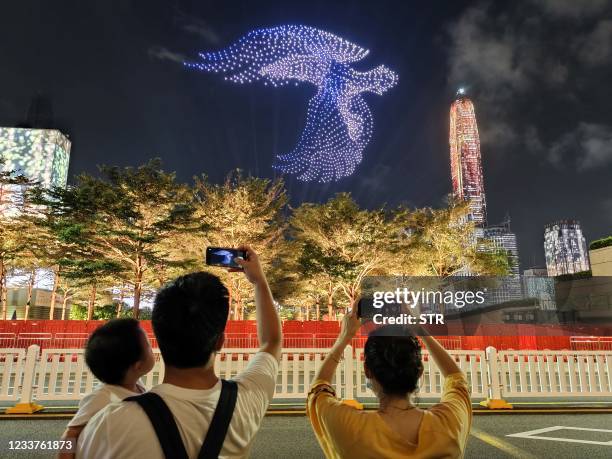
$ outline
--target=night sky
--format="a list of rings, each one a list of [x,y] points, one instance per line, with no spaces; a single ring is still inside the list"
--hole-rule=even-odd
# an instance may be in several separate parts
[[[508,211],[518,237],[522,268],[543,264],[543,225],[560,218],[579,218],[589,241],[612,233],[612,0],[527,0],[512,2],[447,1],[216,1],[19,1],[4,2],[0,21],[0,126],[14,126],[24,121],[31,97],[40,93],[52,100],[55,126],[69,134],[73,142],[70,173],[95,172],[98,164],[137,165],[153,157],[162,157],[165,169],[175,171],[182,181],[204,172],[214,181],[221,181],[234,167],[260,177],[273,177],[273,156],[291,151],[303,129],[308,101],[316,89],[306,84],[275,89],[262,84],[234,85],[217,76],[183,69],[182,59],[195,59],[198,51],[220,50],[252,29],[285,24],[302,24],[321,28],[371,50],[369,56],[354,67],[365,71],[383,63],[399,74],[399,84],[383,95],[365,95],[374,117],[374,135],[354,176],[332,184],[302,183],[286,177],[292,203],[324,200],[340,191],[350,191],[361,205],[368,207],[387,205],[440,206],[451,189],[448,138],[448,111],[457,87],[465,86],[476,107],[481,137],[489,223],[500,222]]]

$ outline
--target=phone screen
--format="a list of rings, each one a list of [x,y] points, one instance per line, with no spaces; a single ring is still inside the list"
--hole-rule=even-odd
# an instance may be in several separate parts
[[[235,258],[240,257],[246,259],[246,251],[237,249],[216,247],[207,247],[206,252],[206,263],[207,265],[231,268],[242,268],[234,260]]]

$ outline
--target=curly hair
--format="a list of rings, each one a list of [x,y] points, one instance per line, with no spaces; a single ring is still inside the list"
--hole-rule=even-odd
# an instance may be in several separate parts
[[[365,364],[372,375],[380,385],[386,395],[404,396],[415,391],[418,386],[418,382],[423,372],[423,366],[420,342],[405,327],[389,325],[378,328],[370,333],[364,348]]]

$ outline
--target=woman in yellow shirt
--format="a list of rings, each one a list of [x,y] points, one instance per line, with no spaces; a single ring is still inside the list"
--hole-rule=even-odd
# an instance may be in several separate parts
[[[411,395],[416,391],[423,369],[420,344],[416,338],[408,333],[404,328],[392,326],[381,327],[370,334],[364,348],[365,361],[364,368],[368,384],[379,400],[379,409],[375,411],[363,411],[343,403],[336,396],[330,382],[346,347],[359,329],[361,324],[354,309],[344,318],[340,335],[321,366],[312,385],[307,402],[307,412],[318,440],[327,458],[452,458],[463,457],[472,419],[470,395],[466,378],[453,359],[432,336],[423,336],[422,340],[445,379],[443,393],[439,403],[428,409],[417,408],[411,401]]]

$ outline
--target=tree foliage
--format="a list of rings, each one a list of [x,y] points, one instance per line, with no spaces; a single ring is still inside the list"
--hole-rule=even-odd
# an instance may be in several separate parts
[[[53,296],[63,297],[62,318],[68,318],[66,312],[71,305],[70,317],[93,319],[139,314],[141,301],[170,279],[193,270],[208,269],[219,275],[228,287],[231,297],[231,318],[247,320],[253,313],[253,291],[242,275],[203,265],[205,246],[234,247],[248,243],[259,253],[284,318],[310,319],[333,318],[358,297],[362,280],[368,276],[410,275],[448,277],[465,271],[475,274],[505,274],[508,269],[508,256],[476,238],[475,228],[467,219],[467,203],[452,202],[440,209],[375,208],[363,210],[348,193],[341,193],[322,203],[304,203],[295,208],[288,208],[288,197],[282,181],[245,176],[238,170],[229,174],[222,184],[211,183],[206,176],[195,177],[192,185],[178,183],[172,173],[164,172],[159,161],[155,160],[136,168],[101,167],[99,175],[80,174],[68,188],[43,188],[12,172],[2,172],[0,185],[28,186],[31,190],[24,196],[31,208],[17,215],[0,212],[0,280],[3,316],[6,316],[6,275],[8,269],[45,267],[53,271]]]

